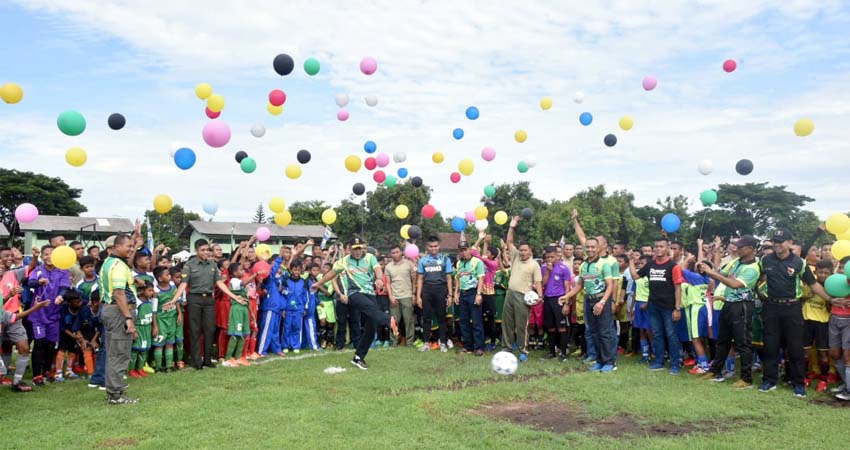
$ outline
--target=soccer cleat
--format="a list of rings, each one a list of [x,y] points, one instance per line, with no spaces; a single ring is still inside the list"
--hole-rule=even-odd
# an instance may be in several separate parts
[[[140,372],[134,369],[128,372],[127,375],[132,378],[141,378]]]
[[[753,387],[752,383],[743,380],[739,380],[732,384],[733,388],[741,389],[750,389]]]
[[[725,382],[726,379],[727,378],[721,375],[713,374],[712,375],[711,381],[714,382],[718,383]]]
[[[733,370],[729,371],[724,371],[723,373],[723,377],[729,379],[733,378],[736,376],[736,372]]]
[[[37,386],[44,386],[45,384],[45,382],[43,376],[37,376],[33,377],[33,384]]]
[[[601,372],[604,366],[598,363],[596,363],[587,370],[590,372]]]
[[[21,381],[15,384],[12,384],[11,389],[12,391],[17,392],[30,392],[32,391],[32,387],[31,387],[21,380]]]
[[[64,376],[62,374],[58,374],[53,380],[55,382],[64,382],[65,380]]]
[[[447,344],[440,344],[440,352],[445,353],[449,350],[448,349]]]
[[[687,371],[689,374],[694,375],[698,375],[705,374],[707,371],[702,367],[698,365],[697,365]]]
[[[827,389],[827,384],[825,380],[820,380],[818,383],[816,388],[816,392],[825,392]]]
[[[677,366],[673,366],[672,368],[671,366],[670,373],[672,375],[677,375],[680,373],[681,369],[681,368]]]
[[[843,383],[838,386],[829,390],[832,393],[840,393],[845,392],[846,388],[846,385]]]
[[[639,363],[641,363],[645,364],[650,362],[650,358],[649,355],[645,354],[644,354],[639,361]]]
[[[282,353],[287,354],[289,351],[288,347],[287,349],[283,349],[282,352]]]
[[[138,375],[142,378],[146,378],[149,376],[148,373],[143,370],[137,370]]]
[[[584,363],[589,364],[595,363],[596,359],[597,358],[587,357],[583,359],[583,361]]]
[[[0,385],[7,386],[11,385],[13,384],[13,380],[5,376],[4,375],[1,379],[0,377]]]
[[[384,341],[383,346],[383,348],[389,348],[391,344],[390,341]]]
[[[296,354],[300,353],[300,349],[295,349],[294,348],[293,353]]]
[[[759,390],[759,392],[769,392],[774,390],[777,388],[775,383],[765,382],[764,382],[760,385]]]
[[[144,373],[151,374],[155,373],[155,370],[152,368],[147,364],[146,363],[142,370]]]
[[[835,398],[839,400],[846,401],[850,401],[850,391],[846,390],[844,391],[839,393],[835,395]]]
[[[452,340],[450,339],[448,339],[446,343],[446,346],[450,349],[454,348],[454,344]]]
[[[429,345],[430,349],[433,350],[439,350],[440,344],[437,342],[431,342]]]
[[[79,378],[79,377],[76,373],[71,370],[67,370],[69,371],[66,371],[65,376],[68,380],[74,380]]]
[[[794,396],[800,398],[806,398],[807,396],[806,391],[804,386],[795,386],[794,389]]]
[[[602,367],[600,370],[601,373],[610,373],[615,371],[616,370],[616,366],[609,364],[607,364],[603,366]]]
[[[518,358],[520,362],[526,362],[528,359],[528,354],[526,353],[520,353],[519,358]]]
[[[474,354],[476,355],[474,356],[482,356],[484,355],[484,351],[480,349],[478,350],[476,350]]]
[[[247,357],[248,359],[253,361],[259,359],[261,356],[257,353],[255,352],[253,353]]]
[[[108,405],[116,405],[135,404],[139,401],[133,398],[127,397],[123,395],[119,397],[110,398],[106,401]]]
[[[664,370],[664,365],[662,364],[656,363],[652,363],[648,368],[648,370],[653,371],[660,371]]]
[[[97,388],[102,386],[102,385],[95,383],[89,383],[88,386],[90,388]]]
[[[571,356],[577,357],[581,356],[581,350],[582,349],[578,348],[569,355]]]
[[[236,363],[241,366],[249,366],[252,364],[247,360],[248,359],[244,357],[237,360]]]
[[[696,360],[693,358],[687,358],[689,359],[685,359],[683,365],[687,367],[690,367],[696,365]]]
[[[368,367],[365,361],[361,358],[357,356],[355,356],[351,361],[352,364],[357,367],[363,370],[367,370],[369,368]]]
[[[430,351],[430,345],[426,343],[422,345],[421,346],[419,350],[421,352],[425,352]]]

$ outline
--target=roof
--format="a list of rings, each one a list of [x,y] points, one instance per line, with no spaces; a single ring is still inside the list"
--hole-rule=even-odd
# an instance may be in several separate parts
[[[128,219],[112,217],[105,218],[101,217],[52,216],[40,215],[36,220],[30,223],[20,223],[19,226],[22,232],[30,231],[41,232],[79,232],[82,230],[86,232],[93,232],[113,234],[133,232],[134,226],[133,222]]]
[[[438,233],[438,237],[440,241],[440,246],[443,251],[447,251],[452,252],[457,250],[460,239],[461,234],[457,233]],[[467,238],[466,242],[471,243]]]
[[[5,226],[6,225],[0,224],[0,237],[8,237],[9,235],[9,233]]]
[[[208,236],[229,236],[232,234],[236,236],[251,236],[255,234],[258,227],[263,226],[270,228],[272,237],[283,238],[323,238],[325,226],[321,225],[290,225],[283,227],[273,224],[246,223],[230,222],[211,222],[199,220],[192,220],[189,224],[181,233],[181,238],[190,238],[192,230]],[[330,238],[335,238],[336,234],[332,234]]]

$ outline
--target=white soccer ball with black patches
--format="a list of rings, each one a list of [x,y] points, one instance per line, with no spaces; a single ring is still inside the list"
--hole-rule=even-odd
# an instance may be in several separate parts
[[[540,299],[537,293],[538,292],[532,291],[527,292],[524,296],[524,302],[529,306],[533,306],[539,303]]]
[[[518,365],[518,361],[515,355],[506,351],[500,351],[494,355],[491,361],[492,370],[498,374],[503,375],[512,375],[517,371]]]

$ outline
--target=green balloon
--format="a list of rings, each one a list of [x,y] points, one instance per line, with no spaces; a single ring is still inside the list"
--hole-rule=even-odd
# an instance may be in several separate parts
[[[848,284],[848,277],[843,274],[833,274],[827,278],[824,284],[825,289],[830,296],[838,298],[842,298],[850,296],[850,284]]]
[[[384,185],[388,188],[391,188],[395,186],[397,182],[397,178],[395,176],[391,175],[387,175],[384,181]]]
[[[253,173],[256,169],[256,163],[254,159],[250,157],[247,157],[242,159],[240,163],[241,170],[245,173]]]
[[[496,189],[493,185],[489,185],[484,188],[484,195],[487,197],[493,197],[496,193]]]
[[[525,173],[527,172],[529,168],[527,163],[524,161],[520,161],[517,166],[517,170],[521,173]]]
[[[703,191],[700,195],[700,199],[704,207],[708,207],[716,203],[718,199],[717,193],[714,189],[710,189]]]
[[[304,63],[304,69],[307,74],[311,76],[315,75],[319,72],[320,68],[320,62],[316,59],[311,57],[307,59]]]
[[[77,136],[83,133],[86,128],[86,121],[82,114],[73,110],[63,111],[58,117],[57,124],[61,132],[69,136]]]

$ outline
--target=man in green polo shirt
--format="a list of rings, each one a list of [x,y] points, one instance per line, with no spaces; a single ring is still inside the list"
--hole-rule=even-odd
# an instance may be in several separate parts
[[[462,353],[468,354],[473,353],[477,356],[482,356],[484,352],[484,337],[482,303],[482,297],[481,292],[485,270],[483,262],[479,259],[471,255],[469,245],[465,242],[461,242],[458,246],[459,256],[454,274],[457,280],[454,296],[454,303],[459,306],[460,324],[463,346]]]

